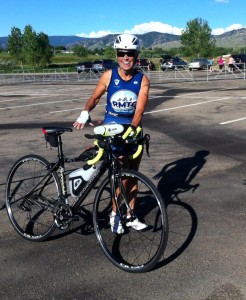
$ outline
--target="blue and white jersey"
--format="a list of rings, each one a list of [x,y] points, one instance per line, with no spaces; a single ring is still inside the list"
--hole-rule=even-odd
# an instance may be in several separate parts
[[[104,119],[103,123],[107,124],[108,123],[115,122],[121,124],[130,124],[134,115],[139,92],[140,90],[143,74],[139,72],[135,71],[134,75],[129,81],[125,81],[120,77],[118,73],[118,69],[112,69],[112,74],[110,82],[107,91],[107,99],[105,119]]]

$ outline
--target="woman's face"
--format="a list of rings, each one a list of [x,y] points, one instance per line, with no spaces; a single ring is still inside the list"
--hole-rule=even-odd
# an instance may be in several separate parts
[[[133,67],[135,63],[135,59],[137,58],[137,54],[136,51],[132,50],[117,50],[117,60],[119,65],[122,70],[126,72],[131,70]]]

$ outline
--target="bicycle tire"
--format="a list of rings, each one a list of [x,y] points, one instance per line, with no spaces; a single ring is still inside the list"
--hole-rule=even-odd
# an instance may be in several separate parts
[[[109,178],[105,178],[100,185],[96,194],[93,211],[93,219],[96,236],[101,248],[103,252],[112,263],[120,269],[132,273],[140,273],[149,271],[157,264],[164,252],[166,247],[168,236],[168,221],[167,214],[163,199],[155,186],[146,176],[135,170],[120,170],[117,177],[121,180],[136,178],[138,182],[138,190],[136,199],[134,212],[138,218],[148,225],[147,230],[137,231],[132,228],[126,227],[124,223],[124,213],[126,216],[126,205],[122,203],[120,209],[122,216],[121,220],[124,228],[124,234],[118,235],[111,232],[111,227],[109,223],[109,216],[112,210],[112,198]]]
[[[47,239],[51,235],[55,228],[54,215],[52,211],[53,208],[56,203],[61,192],[61,188],[58,176],[55,172],[51,172],[45,181],[34,189],[31,194],[27,195],[37,184],[39,179],[45,176],[49,171],[50,163],[43,157],[36,155],[26,155],[17,160],[14,164],[9,173],[6,184],[6,206],[8,215],[11,223],[19,235],[28,240],[35,241],[42,241]]]

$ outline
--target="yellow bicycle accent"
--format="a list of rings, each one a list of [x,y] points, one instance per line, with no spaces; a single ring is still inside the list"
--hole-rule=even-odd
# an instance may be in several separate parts
[[[142,145],[138,145],[137,151],[133,154],[129,156],[129,159],[132,160],[138,157],[141,153],[143,149],[143,146]],[[128,136],[132,133],[133,129],[131,126],[130,126],[124,134],[122,138],[124,140],[126,140]],[[138,126],[135,131],[131,137],[132,138],[136,138],[139,133],[141,132],[142,128],[139,126]]]
[[[87,161],[88,166],[89,165],[93,165],[97,163],[102,157],[104,152],[104,149],[99,147],[97,139],[94,143],[99,149],[97,154],[95,158],[92,159]],[[133,154],[129,156],[129,159],[132,160],[138,157],[141,153],[143,149],[143,145],[138,145],[137,151]],[[131,126],[130,125],[122,137],[123,140],[126,140],[132,132],[133,130]],[[140,133],[142,129],[139,125],[136,129],[136,130],[132,136],[130,137],[132,138],[136,138],[139,133]],[[108,136],[107,134],[104,136]]]
[[[93,165],[97,163],[102,157],[104,152],[104,149],[99,147],[98,142],[99,141],[94,141],[94,143],[97,147],[98,145],[99,150],[97,156],[93,159],[87,161],[88,166],[89,165]]]
[[[134,154],[129,156],[129,159],[132,160],[138,157],[141,153],[143,149],[143,146],[141,145],[139,145],[137,150]]]

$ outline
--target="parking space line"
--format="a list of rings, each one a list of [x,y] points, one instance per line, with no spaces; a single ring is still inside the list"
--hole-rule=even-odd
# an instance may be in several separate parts
[[[222,122],[218,124],[223,125],[224,125],[232,123],[237,122],[244,120],[246,120],[246,117],[242,117],[244,118],[241,118],[233,120]]]
[[[63,100],[48,102],[36,103],[32,104],[20,105],[15,106],[11,106],[3,108],[0,108],[0,110],[5,110],[19,108],[27,107],[36,106],[50,104],[65,102],[71,102],[77,100],[81,100],[81,98],[77,98],[79,99]]]
[[[40,96],[36,96],[34,97],[30,97],[32,98],[28,97],[29,98],[24,97],[19,98],[15,99],[11,99],[1,100],[0,103],[10,102],[17,101],[17,102],[21,100],[30,100],[38,98],[42,98]]]
[[[78,108],[74,108],[62,110],[60,110],[48,112],[52,114],[53,113],[59,113],[66,112],[74,110],[79,110],[80,108],[80,110],[84,108],[85,107],[82,107]],[[101,104],[100,106],[98,103],[97,107],[104,106],[105,106],[105,104]]]
[[[146,112],[143,114],[149,114],[156,113],[164,111],[168,111],[173,110],[184,108],[194,106],[205,104],[213,102],[222,101],[230,99],[229,97],[225,97],[223,98],[212,100],[205,101],[191,104],[184,105],[168,108],[152,111]]]

